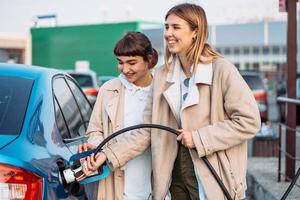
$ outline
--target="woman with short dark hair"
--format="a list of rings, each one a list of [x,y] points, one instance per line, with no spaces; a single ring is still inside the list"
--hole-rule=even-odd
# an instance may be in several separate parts
[[[152,76],[151,69],[156,65],[158,58],[156,50],[152,48],[151,42],[143,33],[137,32],[129,32],[117,42],[114,48],[114,53],[118,61],[118,68],[120,72],[119,77],[105,83],[100,89],[92,114],[87,131],[88,139],[88,143],[79,146],[79,152],[94,148],[105,138],[114,132],[125,127],[139,124],[143,122],[143,111],[145,107],[152,81]],[[117,169],[107,179],[100,181],[98,192],[98,199],[109,200],[123,199],[126,200],[137,200],[148,199],[151,195],[151,149],[147,148],[141,154]],[[123,142],[128,137],[132,134],[129,132],[116,138],[111,142],[118,144]]]

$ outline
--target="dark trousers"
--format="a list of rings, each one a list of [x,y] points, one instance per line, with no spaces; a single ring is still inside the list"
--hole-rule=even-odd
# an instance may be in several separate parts
[[[198,185],[197,180],[195,175],[194,166],[188,149],[179,143],[179,147],[177,157],[175,161],[173,170],[172,175],[172,180],[170,188],[170,192],[172,197],[172,200],[199,200]]]

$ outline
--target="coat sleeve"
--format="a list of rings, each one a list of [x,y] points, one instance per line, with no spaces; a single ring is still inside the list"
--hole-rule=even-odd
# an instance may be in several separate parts
[[[103,133],[103,119],[102,115],[103,111],[102,112],[103,96],[104,91],[100,89],[100,90],[95,103],[90,119],[89,124],[87,129],[86,134],[88,138],[87,142],[96,146],[97,146],[102,142],[104,138]]]
[[[223,101],[223,108],[227,118],[223,119],[194,131],[192,131],[192,135],[199,157],[205,156],[221,150],[225,150],[241,143],[248,139],[252,138],[259,131],[261,122],[260,121],[260,115],[256,101],[250,89],[234,65],[228,62],[223,65],[225,66],[220,66],[221,69],[217,78],[221,85],[216,87],[220,87],[222,91]],[[216,110],[211,110],[211,112],[219,112]],[[217,72],[213,75],[216,76]],[[214,98],[213,94],[211,98]]]
[[[146,128],[141,129],[133,130],[130,135],[123,140],[117,143],[114,143],[106,147],[103,151],[107,157],[108,161],[108,163],[111,169],[115,169],[122,166],[128,162],[130,160],[143,153],[150,145],[150,129]],[[144,117],[144,123],[148,124],[151,123],[152,115],[152,94],[153,89],[152,87],[148,97],[147,104],[143,113]]]

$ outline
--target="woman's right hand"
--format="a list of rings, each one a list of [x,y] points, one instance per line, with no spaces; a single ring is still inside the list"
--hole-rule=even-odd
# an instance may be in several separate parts
[[[88,143],[82,143],[84,144],[80,144],[78,147],[78,152],[81,153],[85,151],[91,150],[96,148],[97,147],[93,145]]]
[[[81,162],[83,167],[82,171],[83,170],[85,177],[89,175],[95,171],[105,162],[107,158],[105,154],[101,152],[99,153],[95,154],[97,155],[92,154],[86,158],[82,159],[81,158]],[[83,143],[78,146],[78,152],[81,153],[85,151],[91,150],[96,148],[97,147],[93,145],[88,143]]]
[[[86,164],[85,166],[84,164],[83,171],[86,176],[87,176],[94,172],[94,171],[98,170],[99,167],[103,165],[103,164],[107,159],[106,155],[102,152],[100,152],[95,155],[96,154],[91,154],[91,155],[87,157]]]

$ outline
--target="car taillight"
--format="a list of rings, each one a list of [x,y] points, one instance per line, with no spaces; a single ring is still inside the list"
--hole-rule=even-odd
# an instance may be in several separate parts
[[[257,101],[267,101],[267,92],[265,91],[256,91],[255,93],[254,91],[254,96]]]
[[[99,95],[98,94],[98,90],[94,88],[88,88],[83,90],[86,95],[95,96]]]
[[[41,200],[42,198],[42,189],[43,183],[42,178],[27,170],[17,167],[5,164],[0,164],[0,199],[17,200]]]

